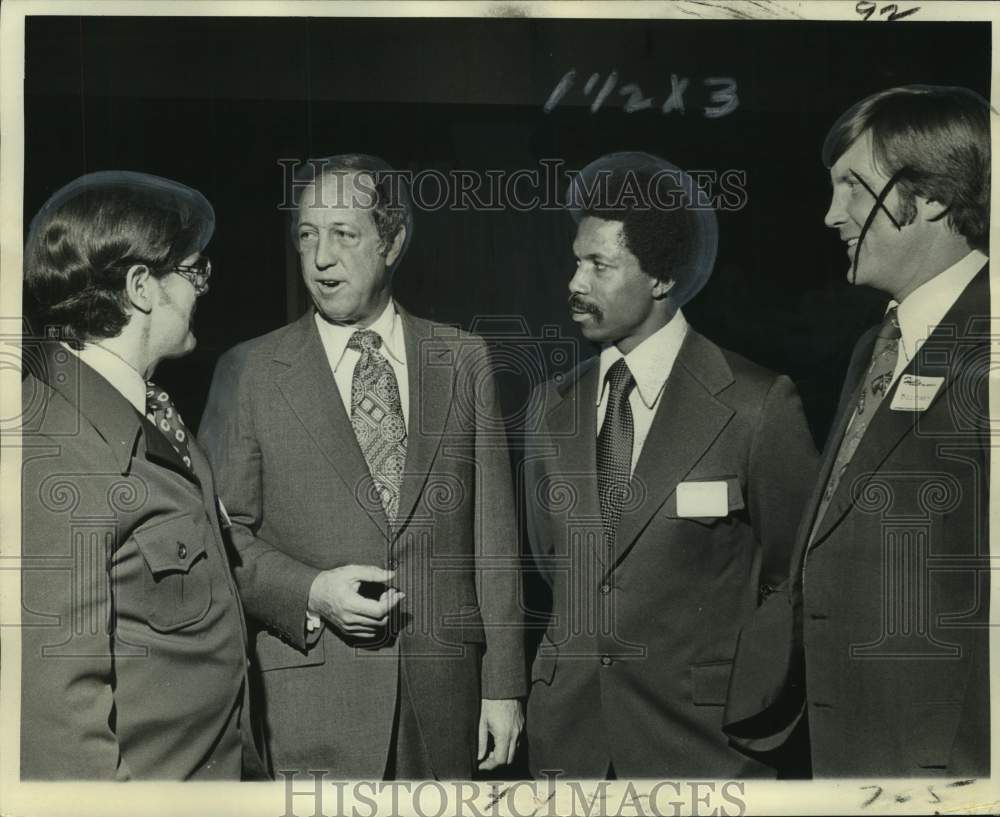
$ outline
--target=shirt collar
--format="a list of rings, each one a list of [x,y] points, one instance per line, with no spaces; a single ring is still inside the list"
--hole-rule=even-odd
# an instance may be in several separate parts
[[[987,256],[979,250],[973,250],[956,263],[920,286],[900,303],[891,300],[887,309],[896,306],[903,351],[907,359],[911,359],[919,348],[935,329],[962,292],[988,260]]]
[[[635,380],[637,390],[644,405],[649,409],[653,408],[673,367],[687,331],[688,323],[679,309],[672,319],[640,344],[627,355],[623,355],[619,349],[612,344],[603,349],[600,356],[598,404],[603,400],[606,373],[616,361],[624,357],[627,365]]]
[[[394,301],[390,300],[378,319],[367,328],[377,333],[382,339],[382,349],[398,364],[406,366],[405,347],[400,316],[396,310]],[[313,317],[330,359],[337,361],[333,367],[335,372],[342,361],[350,338],[358,330],[352,326],[332,323],[325,321],[317,311]]]
[[[139,372],[122,358],[102,346],[91,343],[84,344],[81,350],[77,350],[64,343],[64,348],[78,357],[84,363],[99,374],[133,406],[142,415],[146,415],[146,382]]]

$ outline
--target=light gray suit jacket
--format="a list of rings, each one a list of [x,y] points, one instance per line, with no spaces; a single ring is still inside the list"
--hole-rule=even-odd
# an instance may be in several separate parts
[[[370,474],[336,386],[311,310],[297,322],[232,349],[219,360],[200,434],[216,472],[220,495],[232,518],[232,536],[240,558],[235,571],[246,609],[262,627],[256,637],[256,660],[263,677],[264,715],[275,769],[325,769],[335,777],[380,778],[390,749],[396,693],[409,695],[425,751],[438,777],[469,777],[474,767],[480,698],[509,698],[524,695],[526,686],[519,596],[520,588],[509,457],[489,359],[481,338],[413,317],[400,308],[407,356],[409,409],[407,457],[396,524],[391,528],[377,496],[370,489]],[[353,641],[328,626],[317,639],[307,639],[304,622],[310,584],[320,571],[350,564],[373,564],[398,571],[393,583],[407,594],[389,631],[380,644]]]

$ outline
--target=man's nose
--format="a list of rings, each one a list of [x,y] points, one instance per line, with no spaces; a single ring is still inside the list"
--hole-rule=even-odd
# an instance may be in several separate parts
[[[843,205],[842,196],[835,192],[831,197],[831,201],[828,209],[824,217],[824,222],[826,226],[833,229],[837,229],[847,221],[846,211]]]
[[[588,278],[584,268],[584,264],[579,264],[576,269],[568,284],[569,291],[573,294],[584,294],[589,291],[590,286]]]
[[[315,262],[316,266],[321,269],[334,266],[339,262],[339,255],[336,243],[333,239],[320,233],[317,243]]]

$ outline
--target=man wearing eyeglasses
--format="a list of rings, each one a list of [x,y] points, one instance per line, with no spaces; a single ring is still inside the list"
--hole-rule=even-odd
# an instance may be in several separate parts
[[[262,767],[249,729],[245,625],[222,537],[212,472],[167,393],[151,379],[162,359],[187,355],[196,345],[192,324],[197,298],[207,290],[211,266],[202,252],[215,227],[212,206],[199,192],[172,181],[140,173],[109,171],[83,176],[55,193],[33,219],[25,251],[24,283],[46,338],[24,348],[23,429],[21,778],[110,780],[167,779],[235,780]]]
[[[846,244],[850,282],[882,290],[891,298],[882,324],[865,334],[856,346],[814,494],[802,522],[788,586],[771,596],[743,631],[727,711],[728,731],[744,747],[767,752],[807,730],[814,777],[989,775],[989,445],[989,278],[990,127],[988,103],[967,88],[908,86],[882,91],[854,105],[834,124],[822,150],[834,190],[825,221]]]

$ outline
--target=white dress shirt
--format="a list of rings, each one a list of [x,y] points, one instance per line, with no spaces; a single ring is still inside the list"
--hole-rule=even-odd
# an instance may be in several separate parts
[[[341,398],[348,417],[351,413],[351,396],[354,370],[361,353],[347,347],[349,339],[357,331],[357,327],[330,323],[316,313],[314,319]],[[377,333],[383,341],[378,353],[389,361],[397,380],[404,423],[408,426],[409,414],[409,399],[406,354],[402,321],[391,299],[382,314],[368,329]]]
[[[116,390],[142,415],[146,415],[146,383],[141,374],[122,358],[101,346],[87,342],[80,351],[63,342],[62,346],[105,379]]]
[[[900,303],[890,301],[888,308],[897,307],[897,316],[901,333],[899,353],[893,378],[894,383],[974,277],[988,261],[988,257],[978,250],[973,250],[956,263],[917,288]]]
[[[599,371],[599,389],[597,399],[597,434],[601,430],[606,412],[609,391],[605,378],[608,371],[613,364],[623,357],[637,384],[628,398],[633,418],[633,444],[631,462],[631,469],[633,473],[650,429],[668,377],[675,362],[688,328],[683,313],[679,309],[670,321],[641,343],[626,356],[616,346],[610,345],[601,351]]]

